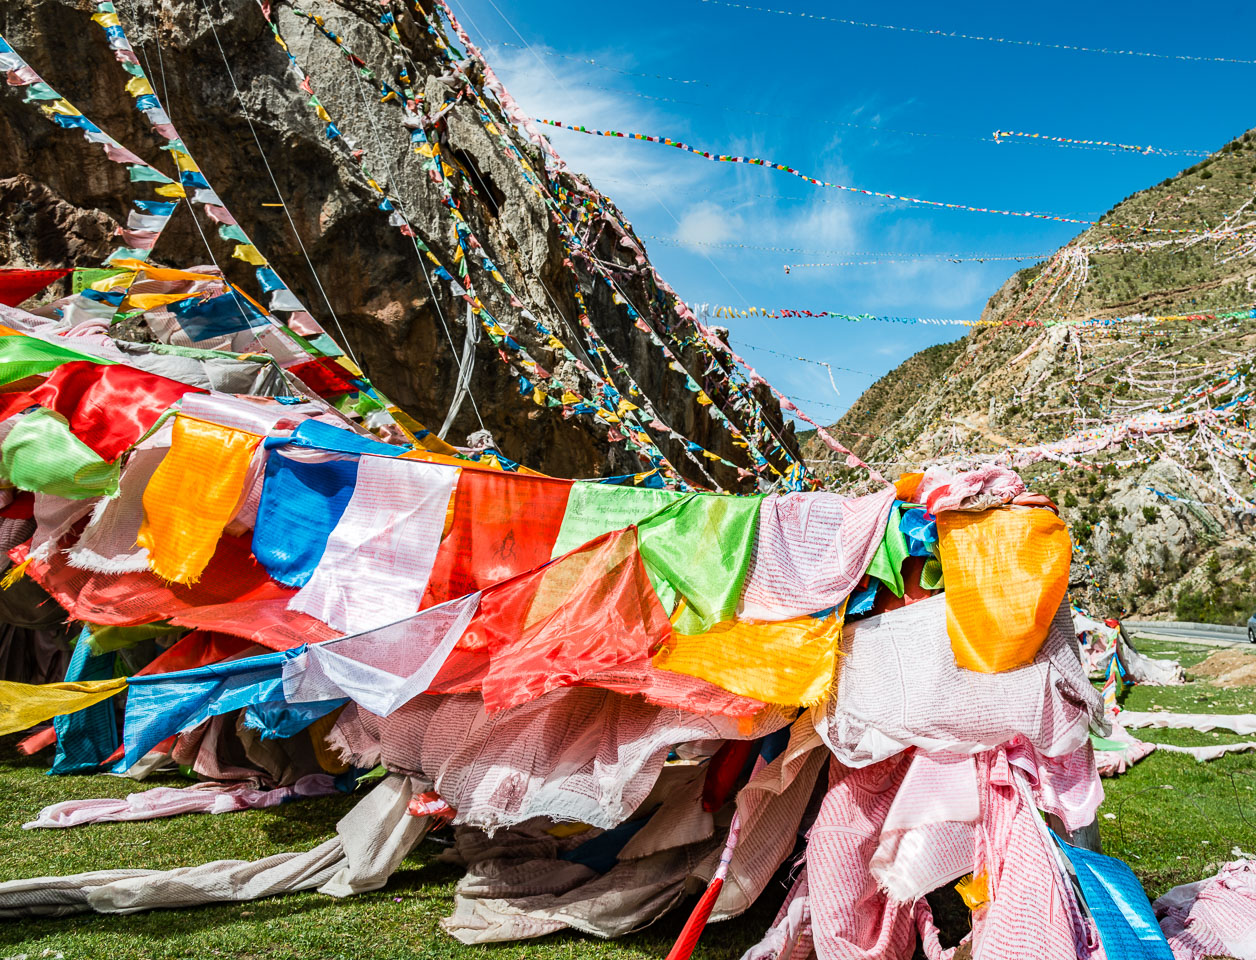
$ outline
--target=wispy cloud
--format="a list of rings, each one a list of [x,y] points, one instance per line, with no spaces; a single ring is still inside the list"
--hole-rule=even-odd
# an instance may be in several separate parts
[[[548,48],[534,46],[532,51],[498,46],[485,51],[493,59],[494,67],[522,108],[533,116],[598,128],[650,132],[661,123],[654,110],[637,99],[589,83],[587,70],[579,64],[543,55]],[[545,126],[543,130],[572,171],[586,175],[602,192],[627,205],[660,201],[667,205],[679,203],[703,175],[701,170],[657,153],[658,146],[634,141],[612,140]]]

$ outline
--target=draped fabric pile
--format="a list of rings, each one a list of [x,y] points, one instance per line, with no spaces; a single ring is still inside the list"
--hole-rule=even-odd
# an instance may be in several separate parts
[[[103,337],[81,345],[39,316],[10,309],[0,366],[11,387],[0,439],[11,583],[81,627],[64,680],[40,685],[0,678],[0,733],[55,721],[56,771],[111,771],[139,777],[163,765],[185,764],[211,785],[31,810],[31,829],[252,808],[349,788],[373,767],[384,777],[315,851],[162,872],[116,871],[0,883],[0,916],[132,911],[317,889],[336,896],[377,888],[430,829],[453,830],[448,856],[467,869],[444,929],[465,943],[510,940],[571,928],[605,938],[637,930],[706,888],[676,954],[691,950],[704,925],[742,915],[789,868],[793,887],[774,924],[748,957],[907,959],[920,938],[928,955],[944,955],[925,895],[958,881],[972,905],[971,953],[978,958],[1100,957],[1151,913],[1136,884],[1112,900],[1113,865],[1066,844],[1092,822],[1102,797],[1089,733],[1108,735],[1102,703],[1080,658],[1068,605],[1069,533],[1052,508],[1005,469],[915,474],[856,498],[816,490],[741,497],[508,473],[444,454],[367,417],[342,418],[323,395],[353,385],[346,369],[320,362],[304,398],[223,388],[216,362],[246,363],[242,356],[188,354],[157,372]],[[230,304],[159,303],[179,329],[215,330]],[[1168,956],[1164,937],[1150,938],[1147,956]]]

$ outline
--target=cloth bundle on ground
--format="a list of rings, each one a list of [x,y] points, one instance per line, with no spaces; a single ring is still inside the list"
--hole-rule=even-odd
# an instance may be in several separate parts
[[[1216,875],[1203,880],[1174,887],[1153,903],[1157,917],[1177,960],[1203,960],[1207,957],[1226,956],[1242,960],[1256,956],[1256,861],[1245,859],[1224,864]]]

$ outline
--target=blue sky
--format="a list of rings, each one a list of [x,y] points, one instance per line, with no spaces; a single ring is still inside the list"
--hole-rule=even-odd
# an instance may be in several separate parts
[[[1214,150],[1255,123],[1256,66],[1085,53],[856,27],[693,0],[643,0],[615,3],[568,0],[449,0],[521,105],[533,115],[596,127],[664,135],[716,152],[763,157],[830,181],[927,199],[1096,219],[1124,197],[1197,161],[1189,156],[1144,155],[1025,142],[990,142],[996,128],[1186,150]],[[660,145],[549,130],[556,149],[622,207],[663,275],[687,301],[972,320],[1001,282],[1025,264],[914,262],[783,271],[783,264],[871,259],[865,254],[1007,256],[1049,253],[1082,229],[1076,225],[916,207],[819,188],[777,170],[712,162]],[[1184,2],[1060,2],[1049,4],[754,0],[749,5],[905,26],[1053,43],[1177,54],[1255,59],[1256,5],[1227,0],[1200,7]],[[835,369],[839,397],[822,368],[749,348],[764,347],[880,375],[924,346],[954,338],[967,328],[801,319],[725,321],[748,360],[820,423],[832,422],[874,378]]]

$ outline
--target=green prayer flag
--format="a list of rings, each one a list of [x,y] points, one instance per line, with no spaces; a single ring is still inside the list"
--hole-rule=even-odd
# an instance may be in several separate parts
[[[634,525],[685,497],[683,493],[652,488],[626,487],[589,482],[577,482],[572,486],[563,520],[551,556],[558,557],[604,534]],[[647,572],[665,610],[670,613],[675,603],[675,592],[666,580],[655,575],[647,565]]]
[[[638,524],[639,549],[652,580],[663,579],[686,601],[686,606],[674,624],[676,632],[688,635],[706,632],[717,624],[734,618],[749,565],[756,535],[761,497],[734,497],[709,494],[690,494]]]
[[[51,411],[40,408],[19,418],[0,447],[0,473],[17,488],[70,499],[86,499],[99,496],[114,496],[118,490],[120,467],[118,463],[108,463],[73,435],[65,421]]]
[[[36,81],[25,88],[24,102],[56,100],[60,99],[60,95],[47,84],[42,81]]]
[[[906,589],[901,570],[903,562],[909,554],[909,548],[905,537],[900,528],[902,504],[896,502],[890,511],[885,532],[866,572],[882,581],[896,597],[902,597]]]
[[[85,354],[31,336],[12,335],[0,337],[0,385],[6,385],[30,376],[48,372],[66,362],[86,360],[103,364],[112,364],[113,362]]]
[[[152,250],[135,248],[120,247],[112,252],[103,262],[110,263],[116,260],[125,259],[132,259],[144,261],[150,256]]]
[[[307,343],[321,354],[325,356],[333,357],[345,355],[343,351],[335,342],[332,338],[325,333],[321,333],[316,336],[308,339]]]
[[[248,237],[238,225],[232,224],[224,224],[219,226],[218,233],[222,239],[246,244],[250,242]]]
[[[174,181],[150,166],[143,166],[136,164],[128,167],[131,182],[155,182],[165,184],[173,183]]]
[[[90,288],[92,284],[128,271],[116,268],[79,268],[74,270],[72,277],[72,292],[76,294]]]

